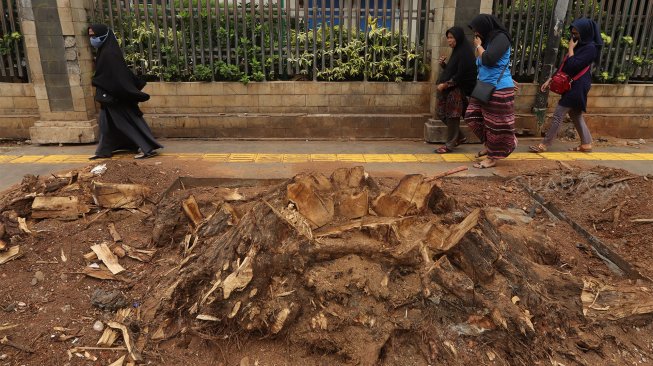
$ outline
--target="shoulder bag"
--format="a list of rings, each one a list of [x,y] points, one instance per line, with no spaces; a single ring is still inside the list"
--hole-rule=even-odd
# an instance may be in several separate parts
[[[565,56],[561,65],[557,72],[552,76],[551,81],[549,86],[551,91],[555,93],[560,95],[564,94],[570,90],[573,82],[578,80],[581,77],[589,70],[591,65],[589,65],[579,72],[576,76],[572,78],[562,70],[566,61],[568,57]]]
[[[490,99],[496,88],[496,85],[486,82],[477,79],[476,84],[470,96],[478,100],[483,103],[488,103]],[[498,79],[497,78],[497,83],[500,81],[504,74],[507,67],[510,62],[508,61],[504,67]]]

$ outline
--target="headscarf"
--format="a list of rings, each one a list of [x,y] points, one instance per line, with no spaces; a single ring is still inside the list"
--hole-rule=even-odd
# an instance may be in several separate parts
[[[463,78],[468,74],[472,75],[472,79],[476,80],[476,68],[474,52],[472,46],[465,35],[464,30],[460,27],[454,26],[446,31],[446,35],[450,34],[456,39],[456,44],[449,59],[449,60],[440,77],[438,83],[441,83],[449,80],[459,72],[464,75],[457,75]]]
[[[473,31],[477,32],[481,35],[482,41],[482,47],[487,48],[488,43],[498,35],[503,33],[507,37],[509,42],[512,43],[511,37],[509,32],[500,22],[494,15],[486,14],[479,14],[470,22],[469,26]]]
[[[600,53],[603,46],[603,41],[600,30],[598,24],[589,18],[580,18],[574,21],[573,21],[569,29],[575,28],[580,34],[580,39],[578,45],[582,47],[589,45],[593,45],[597,49],[596,55],[595,62],[598,62],[600,58]]]
[[[122,52],[113,31],[103,24],[93,24],[88,29],[92,29],[97,37],[109,33],[103,44],[99,47],[97,52],[95,73],[92,79],[92,85],[100,88],[104,90],[110,95],[119,100],[125,102],[133,102],[137,103],[149,100],[150,96],[141,91],[146,84],[145,82],[134,75],[127,65]]]

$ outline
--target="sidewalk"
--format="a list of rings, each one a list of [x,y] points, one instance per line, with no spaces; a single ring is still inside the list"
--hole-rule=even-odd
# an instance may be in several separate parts
[[[165,164],[178,165],[196,176],[256,178],[279,178],[291,176],[299,171],[312,170],[329,171],[341,166],[362,165],[371,173],[377,176],[391,176],[417,173],[431,175],[463,164],[471,169],[464,173],[469,176],[490,176],[506,170],[513,171],[527,165],[540,164],[557,160],[578,163],[585,167],[600,165],[626,169],[637,174],[653,174],[653,142],[639,145],[627,146],[625,141],[619,140],[595,144],[594,153],[579,153],[566,151],[576,143],[556,142],[551,152],[536,154],[528,152],[528,145],[536,143],[539,139],[520,139],[520,146],[508,159],[495,169],[476,169],[471,166],[480,145],[462,145],[455,153],[440,155],[432,152],[440,145],[429,144],[419,141],[351,141],[209,140],[187,139],[163,139],[159,141],[165,146],[158,157],[142,161],[134,160],[132,154],[115,155],[113,159],[151,164]],[[0,190],[19,182],[25,174],[43,175],[58,171],[66,170],[102,162],[88,160],[95,150],[95,145],[46,146],[34,145],[6,145],[0,147]]]

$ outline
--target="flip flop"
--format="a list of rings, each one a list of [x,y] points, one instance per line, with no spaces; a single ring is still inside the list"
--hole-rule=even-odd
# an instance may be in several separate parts
[[[569,151],[578,152],[583,152],[588,153],[592,151],[592,148],[584,148],[580,145],[569,149]]]
[[[546,146],[542,144],[537,144],[539,145],[533,145],[529,146],[529,150],[530,152],[539,153],[546,152],[547,150]]]
[[[434,150],[435,153],[442,154],[449,153],[453,151],[446,146],[442,146]]]
[[[467,142],[467,138],[465,137],[461,137],[463,138],[458,139],[458,142],[457,140],[456,146],[463,144]]]
[[[486,159],[482,161],[474,164],[473,163],[473,167],[480,169],[482,169],[491,168],[496,166],[496,161],[491,159]],[[488,162],[489,160],[489,164]]]
[[[480,151],[475,154],[475,158],[477,158],[477,159],[482,157],[487,156],[488,152],[487,149],[484,149]]]

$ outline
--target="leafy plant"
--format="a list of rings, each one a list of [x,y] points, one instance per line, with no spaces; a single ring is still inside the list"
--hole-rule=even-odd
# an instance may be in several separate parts
[[[20,41],[22,38],[22,34],[18,32],[12,32],[4,35],[0,39],[0,55],[5,55],[12,51],[15,47],[16,41]]]

